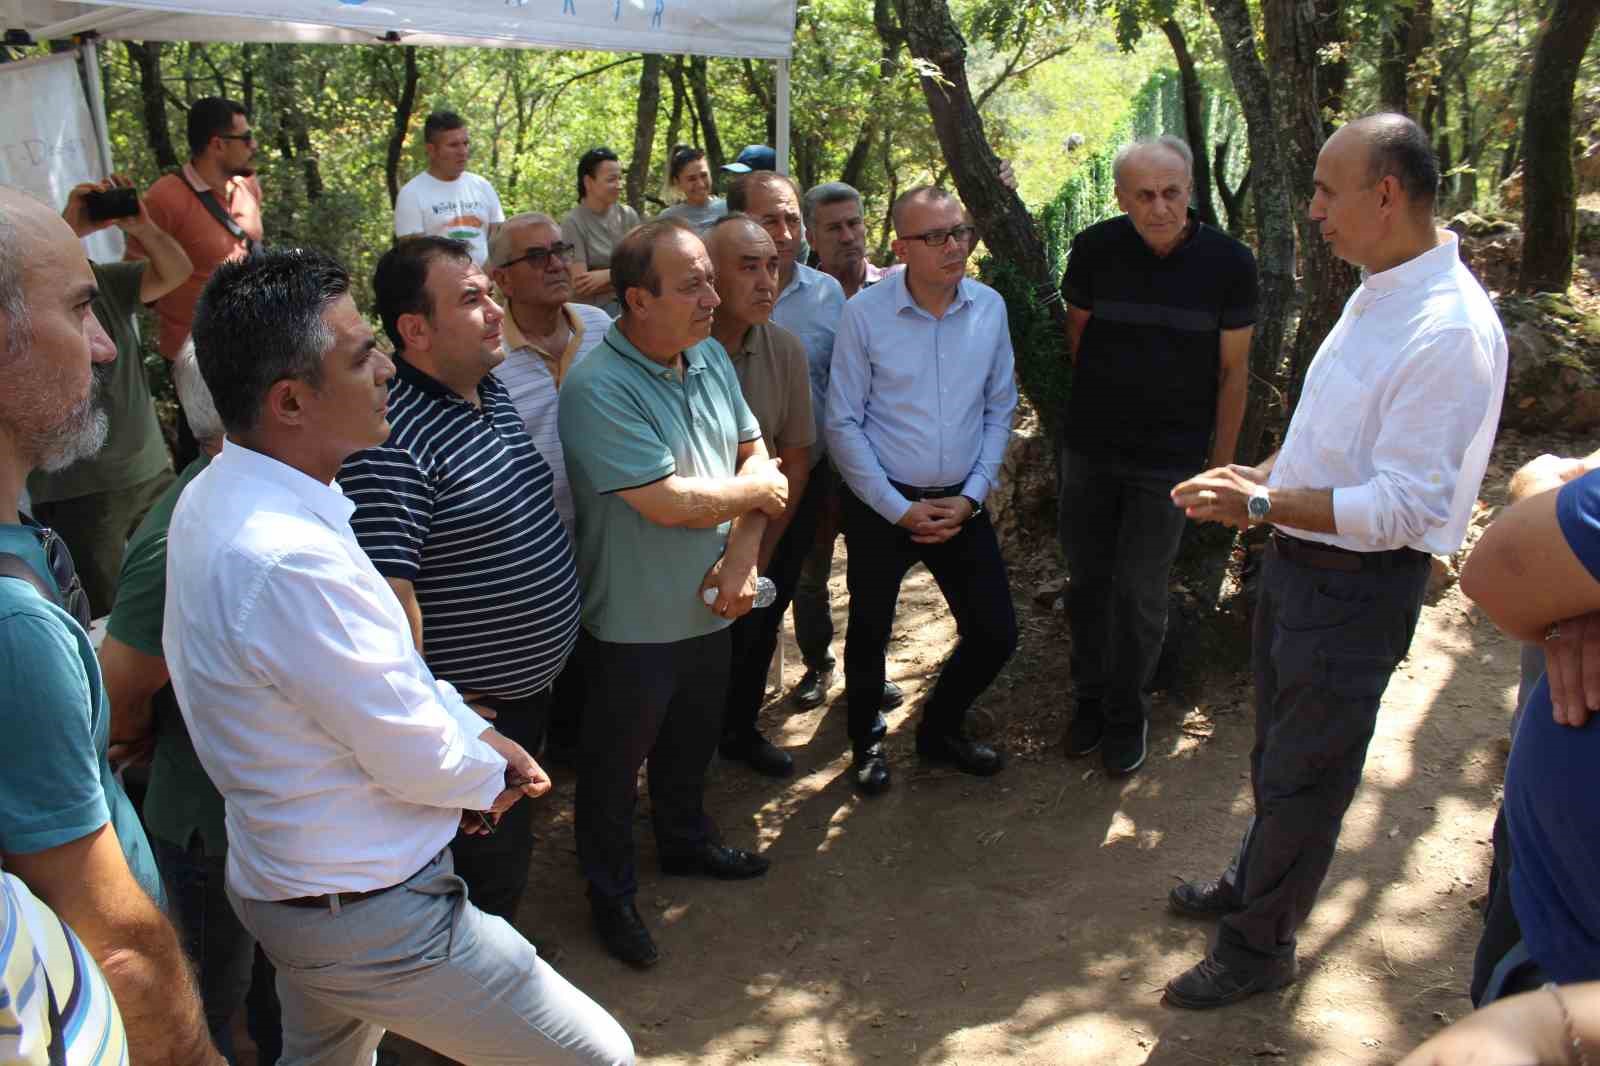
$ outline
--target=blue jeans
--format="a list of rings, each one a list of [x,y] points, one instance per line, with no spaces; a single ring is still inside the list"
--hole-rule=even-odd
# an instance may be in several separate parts
[[[196,833],[187,849],[154,836],[149,839],[167,887],[170,904],[187,951],[197,967],[202,1001],[210,1036],[228,1062],[236,1061],[230,1023],[240,1006],[247,1006],[247,1028],[258,1049],[260,1066],[272,1066],[282,1050],[281,1026],[271,963],[262,958],[258,968],[255,940],[241,924],[225,896],[225,848],[221,855],[205,855],[204,843]]]

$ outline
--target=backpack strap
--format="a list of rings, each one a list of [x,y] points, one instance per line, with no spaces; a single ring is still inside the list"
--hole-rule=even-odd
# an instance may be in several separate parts
[[[257,242],[247,235],[236,219],[223,207],[211,189],[197,189],[183,176],[183,181],[212,216],[236,239],[245,243],[247,250],[247,256],[254,256],[257,251]]]
[[[13,553],[0,552],[0,577],[10,578],[26,582],[36,589],[43,598],[59,607],[67,609],[56,589],[48,582],[22,557]]]

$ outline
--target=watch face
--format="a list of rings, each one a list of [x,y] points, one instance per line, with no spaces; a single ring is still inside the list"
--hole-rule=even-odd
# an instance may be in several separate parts
[[[1248,500],[1247,505],[1248,515],[1257,520],[1263,519],[1269,514],[1270,504],[1267,496],[1253,495]]]

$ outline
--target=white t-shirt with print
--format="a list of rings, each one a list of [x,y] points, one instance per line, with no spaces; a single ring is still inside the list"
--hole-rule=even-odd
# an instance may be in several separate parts
[[[400,191],[395,203],[395,232],[397,236],[421,234],[454,238],[469,243],[473,262],[482,267],[488,256],[488,233],[490,224],[502,222],[505,218],[498,195],[487,179],[470,172],[464,172],[454,181],[444,182],[423,171],[407,182]]]

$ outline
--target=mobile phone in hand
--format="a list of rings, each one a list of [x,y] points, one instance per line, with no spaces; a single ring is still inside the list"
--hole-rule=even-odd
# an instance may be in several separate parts
[[[102,222],[120,218],[133,217],[139,214],[138,190],[132,187],[119,187],[106,190],[88,191],[84,196],[85,211],[91,221]]]
[[[466,813],[475,819],[478,827],[486,835],[493,835],[496,830],[496,823],[489,813],[481,811],[472,811]]]

